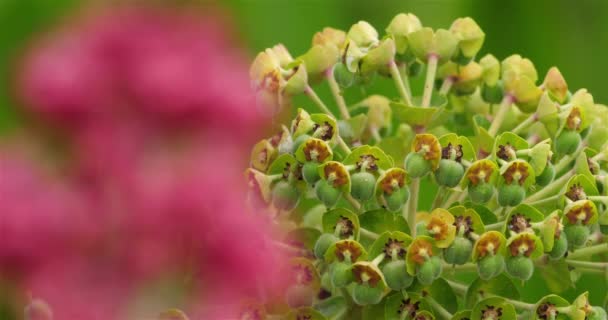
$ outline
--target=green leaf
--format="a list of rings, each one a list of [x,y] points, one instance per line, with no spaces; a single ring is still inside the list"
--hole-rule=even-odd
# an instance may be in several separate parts
[[[507,298],[516,300],[520,298],[520,294],[513,281],[504,274],[502,274],[490,280],[483,280],[478,278],[470,284],[465,296],[465,308],[472,308],[478,301],[491,296],[496,295]]]
[[[538,271],[545,282],[550,291],[556,293],[560,293],[574,286],[571,279],[568,275],[570,271],[569,271],[567,263],[563,260],[553,261],[546,265],[537,267],[540,269]]]
[[[485,206],[481,204],[478,204],[468,201],[464,203],[465,207],[473,209],[480,217],[484,224],[488,225],[489,224],[493,224],[497,222],[498,221],[496,215],[490,209]]]
[[[386,231],[400,231],[409,234],[409,225],[401,215],[395,214],[383,209],[379,209],[377,210],[369,211],[364,213],[359,216],[359,220],[361,227],[378,234],[382,234]],[[369,241],[366,246],[372,243]],[[361,241],[364,242],[365,238]]]
[[[385,307],[386,299],[383,299],[380,303],[373,305],[368,305],[363,307],[362,309],[362,313],[361,320],[372,320],[381,319],[385,318]]]
[[[384,137],[377,146],[385,152],[389,156],[393,158],[396,165],[398,166],[402,166],[405,158],[410,149],[411,138],[408,142],[406,139],[399,137]]]
[[[412,289],[417,292],[421,293],[423,297],[427,295],[431,297],[436,301],[445,309],[451,313],[457,312],[458,308],[458,304],[457,297],[453,290],[444,278],[439,278],[433,282],[430,286],[423,286],[418,282],[416,282]]]
[[[337,317],[345,311],[348,307],[347,303],[345,298],[341,296],[333,296],[333,297],[323,300],[318,303],[314,305],[314,309],[320,312],[321,314],[329,319],[337,319]]]

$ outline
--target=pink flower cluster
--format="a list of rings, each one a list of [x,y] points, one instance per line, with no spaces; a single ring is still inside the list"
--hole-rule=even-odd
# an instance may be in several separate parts
[[[267,246],[267,239],[275,232],[264,218],[265,212],[252,212],[245,206],[242,173],[248,153],[243,149],[265,124],[257,114],[250,99],[246,65],[225,29],[226,24],[208,16],[200,17],[178,11],[136,8],[115,9],[90,14],[39,41],[25,59],[19,79],[20,93],[31,113],[62,133],[66,152],[61,163],[46,158],[40,160],[9,147],[0,147],[0,279],[11,279],[22,297],[28,294],[47,301],[58,319],[126,319],[153,318],[157,311],[172,307],[181,307],[192,313],[192,319],[209,319],[205,314],[225,315],[234,311],[229,305],[254,296],[267,284],[279,277],[283,257]],[[174,290],[171,301],[150,298],[158,287]],[[43,162],[52,163],[53,170],[41,166]]]

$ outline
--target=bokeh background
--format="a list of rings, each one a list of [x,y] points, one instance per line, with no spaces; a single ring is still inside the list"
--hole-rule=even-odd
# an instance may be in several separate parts
[[[252,58],[258,52],[279,42],[284,44],[295,57],[308,49],[312,35],[326,26],[344,29],[359,20],[367,20],[381,32],[395,14],[401,12],[412,12],[420,18],[424,25],[447,28],[455,18],[465,16],[473,17],[486,33],[486,41],[480,54],[491,53],[501,60],[514,52],[529,58],[534,62],[541,78],[550,66],[558,66],[573,91],[579,88],[587,88],[594,96],[597,103],[608,103],[606,80],[608,76],[608,1],[594,0],[546,0],[541,1],[521,0],[492,1],[486,0],[240,0],[220,0],[215,2],[199,1],[201,11],[205,11],[208,5],[221,6],[230,14],[235,25],[235,31],[242,40],[242,45]],[[22,53],[33,38],[49,29],[82,4],[80,0],[0,0],[0,104],[0,135],[5,135],[21,128],[27,118],[13,92],[14,68]],[[591,291],[591,303],[600,304],[607,289],[604,281],[596,281],[591,277],[584,277],[578,282],[579,290],[583,288]],[[536,275],[523,293],[524,300],[533,301],[549,291]],[[375,92],[392,96],[396,95],[391,83],[379,81],[371,87]],[[295,105],[314,110],[314,106],[304,98],[295,101]],[[323,99],[330,100],[329,90],[322,84],[317,90]],[[572,289],[562,293],[569,301],[575,297],[576,290]],[[346,100],[355,101],[361,92],[350,92]],[[174,3],[193,2],[173,0]]]

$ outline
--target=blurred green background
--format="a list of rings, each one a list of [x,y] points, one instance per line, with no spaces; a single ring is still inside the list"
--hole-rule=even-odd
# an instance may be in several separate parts
[[[568,82],[571,91],[581,88],[588,88],[598,103],[608,103],[608,91],[604,89],[605,83],[604,75],[608,75],[608,25],[608,1],[596,0],[550,0],[546,1],[514,0],[494,1],[482,0],[253,0],[220,0],[214,2],[228,9],[237,24],[237,30],[252,58],[257,52],[280,42],[285,44],[294,57],[304,53],[308,48],[313,34],[326,26],[345,29],[359,20],[366,20],[376,27],[381,34],[394,15],[400,12],[411,12],[417,15],[424,24],[436,28],[448,28],[455,17],[472,16],[486,33],[486,41],[480,55],[491,53],[501,60],[514,52],[529,58],[535,63],[541,79],[550,66],[558,66]],[[15,64],[28,41],[35,34],[47,29],[82,1],[74,0],[0,0],[0,73],[0,132],[19,127],[20,117],[19,107],[12,94]],[[593,304],[601,304],[607,290],[605,282],[591,277],[584,277],[577,284],[578,288],[565,291],[562,296],[570,300],[583,289],[592,290],[591,300]],[[522,293],[526,301],[532,302],[549,291],[539,279],[538,271],[533,280]],[[396,95],[391,83],[379,81],[378,85],[373,87],[375,93],[382,93],[392,97]],[[331,101],[326,85],[320,85],[317,90],[324,100]],[[312,104],[304,98],[295,101],[312,110]],[[347,100],[354,103],[360,93],[347,93]]]

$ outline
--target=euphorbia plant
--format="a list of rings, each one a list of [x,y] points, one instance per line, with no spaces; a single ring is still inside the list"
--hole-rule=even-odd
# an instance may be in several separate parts
[[[252,150],[249,176],[252,204],[269,208],[274,220],[301,238],[289,244],[294,262],[307,265],[309,278],[320,281],[304,288],[301,279],[288,285],[282,301],[259,300],[267,320],[286,315],[292,319],[606,319],[605,305],[600,307],[602,297],[593,297],[596,307],[589,304],[587,289],[575,284],[581,274],[596,274],[599,281],[608,281],[608,155],[607,108],[596,104],[585,88],[571,92],[557,67],[550,68],[541,84],[536,68],[530,60],[514,54],[501,61],[489,54],[478,58],[486,34],[471,18],[459,18],[447,29],[425,28],[414,14],[398,14],[386,28],[384,37],[366,21],[357,22],[348,31],[326,28],[314,35],[311,49],[295,59],[282,44],[264,51],[252,62],[251,75],[259,103],[277,112],[291,107],[294,95],[305,94],[319,110],[300,108],[290,126],[283,126],[275,136],[260,141]],[[368,92],[371,82],[389,78],[395,85],[395,96],[364,95],[359,101],[347,99],[354,92]],[[538,301],[522,301],[523,292],[534,275],[550,289]],[[312,87],[327,81],[335,102],[323,102]],[[426,194],[435,194],[432,204],[420,201]],[[415,90],[417,81],[422,85],[421,93]],[[571,300],[558,296],[565,292]]]

